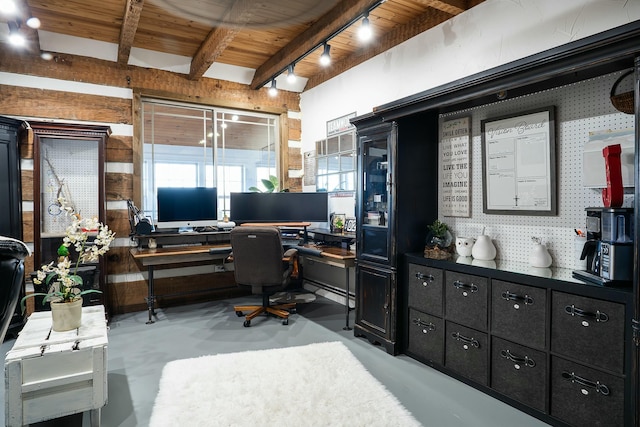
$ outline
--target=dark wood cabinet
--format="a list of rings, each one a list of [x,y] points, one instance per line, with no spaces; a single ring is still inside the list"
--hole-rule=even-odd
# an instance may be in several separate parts
[[[437,176],[437,144],[426,141],[420,136],[425,132],[431,134],[437,129],[437,117],[433,115],[421,115],[410,120],[395,122],[382,122],[379,118],[368,115],[351,120],[357,128],[358,154],[358,181],[356,202],[357,230],[356,261],[356,311],[354,331],[356,336],[363,336],[373,343],[384,345],[389,354],[397,354],[398,342],[402,340],[397,331],[398,295],[398,267],[403,254],[423,249],[427,227],[437,216],[436,189],[429,185]],[[400,134],[407,142],[398,144]],[[414,180],[417,175],[422,175],[424,180]],[[410,159],[421,159],[420,163],[411,162]],[[399,163],[407,166],[398,168]]]
[[[106,142],[112,130],[107,126],[42,122],[29,122],[33,131],[34,149],[34,264],[36,268],[57,258],[57,249],[62,243],[67,223],[57,201],[62,195],[81,217],[97,217],[100,222],[106,223],[105,169],[105,158]],[[102,293],[90,293],[88,304],[104,304],[108,316],[109,311],[106,281],[106,257],[102,256],[97,263],[86,266],[91,269],[90,279],[83,286],[102,291]],[[75,254],[72,250],[72,259]]]
[[[0,236],[5,236],[22,240],[21,178],[20,173],[19,141],[18,139],[19,133],[22,127],[22,122],[17,120],[5,117],[0,117],[0,198],[3,202],[3,207],[0,211]]]

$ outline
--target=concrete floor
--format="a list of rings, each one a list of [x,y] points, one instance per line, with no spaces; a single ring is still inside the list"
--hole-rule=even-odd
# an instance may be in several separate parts
[[[342,341],[370,372],[425,426],[449,427],[546,426],[542,422],[497,400],[404,355],[390,356],[381,348],[353,335],[353,331],[345,331],[345,306],[321,297],[309,304],[299,305],[298,313],[291,316],[288,327],[273,318],[261,317],[253,320],[250,328],[243,327],[243,320],[235,315],[233,305],[258,298],[251,297],[161,309],[157,310],[157,323],[146,325],[147,313],[143,312],[114,316],[110,324],[108,354],[108,403],[102,410],[102,427],[148,426],[163,367],[169,361],[212,354],[303,345],[317,342]],[[54,426],[89,425],[87,413],[83,420],[77,416],[39,424],[37,426]],[[9,339],[0,346],[0,354],[4,356],[15,340]],[[357,426],[357,413],[348,424]],[[4,419],[4,403],[0,409],[0,419]],[[265,425],[263,420],[255,420],[254,425]],[[4,388],[0,388],[0,393],[4,402]],[[349,405],[349,398],[345,395],[345,405]],[[351,326],[355,316],[351,313]]]

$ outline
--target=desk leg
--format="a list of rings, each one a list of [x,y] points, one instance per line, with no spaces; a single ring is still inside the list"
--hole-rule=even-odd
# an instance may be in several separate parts
[[[153,324],[154,322],[152,318],[154,314],[154,288],[153,269],[153,265],[148,265],[148,295],[147,299],[148,311],[148,320],[145,324]]]
[[[344,328],[343,326],[343,330],[352,330],[352,329],[349,325],[349,315],[350,309],[349,305],[350,291],[350,287],[349,272],[350,268],[346,266],[345,265],[346,277],[346,324]]]

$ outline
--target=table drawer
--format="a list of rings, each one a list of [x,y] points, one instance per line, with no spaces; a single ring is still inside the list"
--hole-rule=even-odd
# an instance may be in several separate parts
[[[442,317],[443,295],[442,286],[444,274],[443,270],[414,264],[409,264],[408,291],[408,305],[415,308],[420,311],[437,315]]]
[[[551,404],[550,411],[551,415],[571,425],[580,426],[624,426],[624,379],[604,373],[558,357],[551,357]]]
[[[491,372],[491,388],[509,397],[541,411],[546,412],[547,375],[547,362],[546,353],[504,340],[493,336],[492,341]]]
[[[488,356],[489,350],[487,334],[470,328],[447,321],[446,324],[445,347],[445,366],[476,382],[484,385],[488,385]]]
[[[547,293],[546,289],[538,288],[501,281],[493,280],[491,285],[492,293],[492,310],[491,329],[492,333],[515,342],[539,349],[546,349],[546,311]]]
[[[482,331],[487,331],[488,278],[458,273],[457,272],[445,271],[445,292],[446,300],[445,307],[447,319]]]
[[[624,318],[625,312],[624,305],[560,292],[552,292],[552,313],[551,350],[585,363],[610,370],[614,372],[623,373],[624,363]]]
[[[423,313],[414,309],[409,309],[409,329],[408,344],[407,351],[420,358],[441,365],[443,364],[444,346],[444,321],[440,318]]]

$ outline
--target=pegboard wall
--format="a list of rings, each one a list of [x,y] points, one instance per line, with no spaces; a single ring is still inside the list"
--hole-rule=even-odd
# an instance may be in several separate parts
[[[497,249],[497,259],[528,263],[530,253],[533,248],[532,236],[538,237],[546,244],[553,259],[552,267],[575,269],[574,246],[575,228],[586,230],[585,207],[602,206],[601,190],[582,187],[582,162],[583,148],[588,141],[590,132],[633,129],[635,116],[618,112],[609,101],[610,89],[621,73],[614,73],[581,82],[488,105],[441,115],[439,124],[460,117],[471,117],[471,217],[446,217],[439,211],[439,219],[448,224],[454,236],[475,237],[483,232],[491,236]],[[481,120],[510,115],[552,105],[556,107],[556,169],[558,214],[554,216],[506,215],[483,214],[483,208]],[[624,207],[633,206],[633,189],[627,189],[625,195]],[[624,90],[621,85],[619,92],[632,89]]]
[[[64,235],[67,226],[71,224],[71,219],[60,210],[57,200],[60,194],[74,207],[76,212],[85,218],[98,217],[99,193],[98,169],[99,153],[97,144],[92,141],[68,140],[61,141],[57,140],[50,141],[44,140],[41,145],[41,175],[42,237]]]

